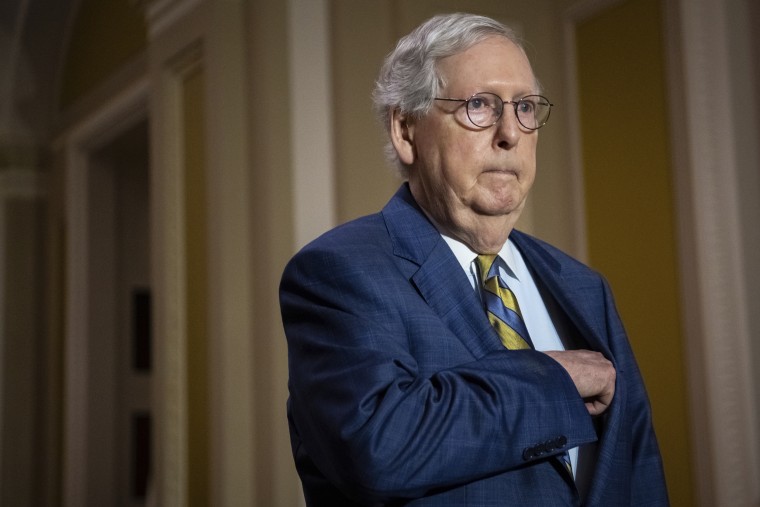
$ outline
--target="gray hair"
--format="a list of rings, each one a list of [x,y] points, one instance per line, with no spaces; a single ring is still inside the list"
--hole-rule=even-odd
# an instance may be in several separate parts
[[[373,97],[375,111],[382,125],[389,132],[391,114],[397,109],[409,116],[418,118],[425,115],[432,108],[433,100],[445,83],[437,71],[437,64],[439,60],[462,52],[490,37],[497,36],[508,39],[524,51],[523,44],[512,29],[488,17],[461,13],[434,16],[399,40],[395,48],[385,59],[376,82]],[[401,178],[408,178],[408,168],[401,163],[392,144],[389,140],[385,148],[386,157],[397,169]]]

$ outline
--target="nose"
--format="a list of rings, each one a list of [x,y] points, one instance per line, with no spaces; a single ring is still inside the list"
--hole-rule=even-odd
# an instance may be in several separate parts
[[[517,119],[514,109],[511,104],[505,104],[504,109],[501,116],[495,125],[494,141],[497,147],[501,149],[510,149],[517,145],[523,133],[523,130]]]

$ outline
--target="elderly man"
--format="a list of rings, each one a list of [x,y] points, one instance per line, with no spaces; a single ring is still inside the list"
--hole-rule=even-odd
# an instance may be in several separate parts
[[[668,504],[661,463],[645,389],[607,284],[601,276],[556,249],[514,229],[535,177],[538,130],[547,122],[552,104],[541,93],[526,55],[511,29],[487,17],[456,14],[434,17],[403,38],[386,60],[375,88],[375,103],[389,133],[389,150],[406,181],[381,212],[337,227],[301,250],[286,267],[280,290],[282,314],[289,347],[290,395],[288,410],[293,454],[308,506],[380,505],[441,506],[659,506]]]

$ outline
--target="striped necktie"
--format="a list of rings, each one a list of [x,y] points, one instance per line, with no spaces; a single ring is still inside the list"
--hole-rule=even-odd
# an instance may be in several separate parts
[[[484,305],[490,322],[499,335],[504,346],[511,350],[534,348],[521,314],[518,302],[514,294],[498,274],[498,267],[495,261],[497,255],[478,255],[476,262],[479,271],[481,283],[483,288],[482,292]]]
[[[475,262],[478,268],[482,287],[483,300],[488,319],[497,332],[503,345],[508,349],[513,350],[534,348],[524,321],[515,295],[499,275],[496,261],[497,255],[477,255]],[[572,476],[572,467],[568,452],[566,452],[558,456],[559,461]]]

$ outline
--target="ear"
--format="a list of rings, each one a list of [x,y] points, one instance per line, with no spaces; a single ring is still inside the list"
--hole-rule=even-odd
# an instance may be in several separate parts
[[[409,118],[398,109],[396,109],[391,113],[390,122],[390,138],[401,162],[406,165],[411,165],[415,159],[415,149],[413,141],[414,131],[414,124]]]

